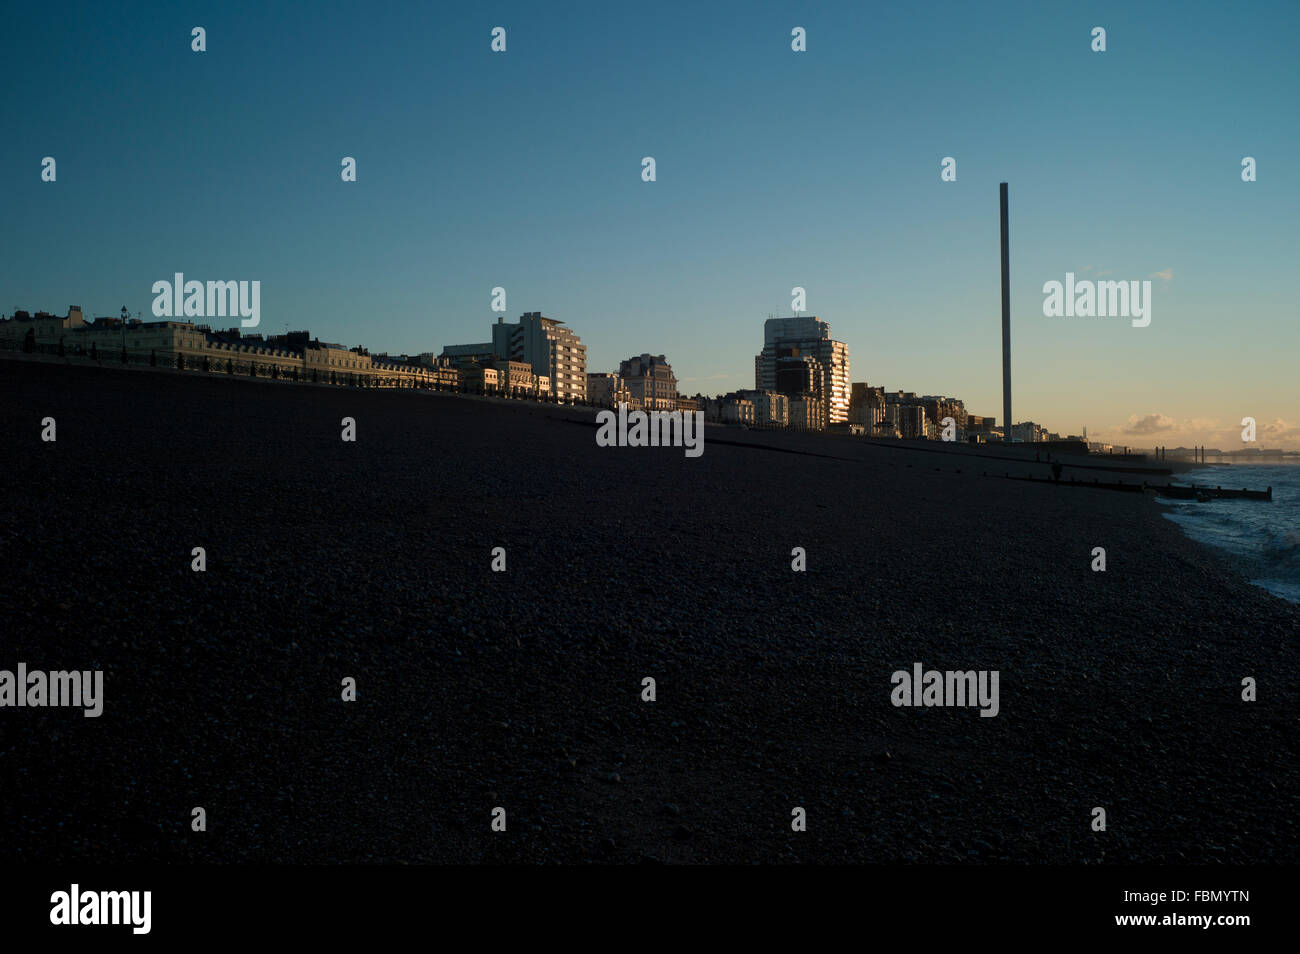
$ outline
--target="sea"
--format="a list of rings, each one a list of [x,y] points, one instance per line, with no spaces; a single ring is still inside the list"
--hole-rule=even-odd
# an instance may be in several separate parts
[[[1231,554],[1243,573],[1256,585],[1291,602],[1300,603],[1300,464],[1233,464],[1226,466],[1215,466],[1174,475],[1173,482],[1182,485],[1194,484],[1212,487],[1259,490],[1272,486],[1273,498],[1271,502],[1247,500],[1213,500],[1205,503],[1157,498],[1166,508],[1165,516],[1179,525],[1189,537]]]

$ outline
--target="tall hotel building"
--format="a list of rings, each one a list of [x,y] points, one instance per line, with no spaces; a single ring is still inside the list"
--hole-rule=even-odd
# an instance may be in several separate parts
[[[507,325],[501,316],[493,327],[492,349],[498,357],[528,363],[536,374],[549,377],[552,395],[562,401],[585,401],[587,397],[586,348],[575,333],[560,321],[542,316],[540,312],[523,313],[518,322]]]
[[[847,423],[850,399],[850,381],[849,349],[846,343],[829,339],[829,324],[814,316],[788,318],[771,318],[764,323],[764,349],[755,358],[755,385],[757,389],[795,393],[790,389],[806,390],[818,398],[824,410],[823,419],[827,424]]]

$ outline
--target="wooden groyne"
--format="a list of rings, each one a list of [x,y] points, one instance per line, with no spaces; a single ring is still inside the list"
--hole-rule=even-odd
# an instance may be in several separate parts
[[[1158,495],[1179,499],[1196,499],[1201,496],[1217,499],[1243,499],[1272,501],[1271,486],[1262,491],[1243,489],[1238,490],[1215,487],[1165,485],[1164,487],[1152,487]]]
[[[1004,478],[1009,480],[1052,484],[1075,487],[1138,493],[1152,493],[1156,495],[1177,499],[1242,499],[1266,501],[1272,501],[1271,486],[1263,490],[1213,488],[1197,486],[1161,485],[1151,484],[1145,481],[1136,482],[1065,479],[1044,478],[1003,474]]]

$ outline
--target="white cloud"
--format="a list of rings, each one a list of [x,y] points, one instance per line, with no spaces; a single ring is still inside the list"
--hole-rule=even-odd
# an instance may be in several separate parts
[[[1135,435],[1148,435],[1177,429],[1177,422],[1172,418],[1160,413],[1154,413],[1138,419],[1136,415],[1131,415],[1127,426],[1123,429],[1124,433]]]

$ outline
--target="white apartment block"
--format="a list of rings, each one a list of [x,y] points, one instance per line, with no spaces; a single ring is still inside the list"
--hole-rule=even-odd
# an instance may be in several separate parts
[[[585,401],[587,397],[586,347],[574,332],[558,320],[544,317],[540,312],[523,313],[518,322],[507,325],[501,316],[492,328],[494,353],[499,357],[529,363],[537,375],[547,377],[551,384],[551,394],[561,401]]]

